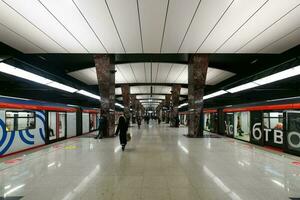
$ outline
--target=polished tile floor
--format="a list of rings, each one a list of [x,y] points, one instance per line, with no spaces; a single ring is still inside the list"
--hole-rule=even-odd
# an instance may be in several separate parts
[[[139,131],[135,126],[129,130],[133,135],[133,139],[129,143],[126,150],[122,152],[118,142],[118,138],[96,140],[91,137],[76,138],[57,143],[37,151],[16,157],[5,158],[0,161],[0,197],[15,197],[22,200],[75,199],[82,199],[91,200],[95,199],[150,200],[190,200],[199,199],[208,200],[212,199],[223,200],[229,199],[240,200],[263,200],[300,198],[300,167],[292,164],[300,158],[267,151],[247,143],[227,138],[213,138],[191,139],[182,136],[187,133],[187,128],[170,128],[164,124],[158,126],[154,121],[148,125],[143,125]]]

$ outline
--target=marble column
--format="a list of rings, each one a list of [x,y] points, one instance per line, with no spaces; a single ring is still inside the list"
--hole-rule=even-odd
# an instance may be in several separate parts
[[[203,106],[203,99],[205,84],[208,65],[209,61],[208,60],[208,55],[195,54],[190,57],[188,68],[188,93],[189,111],[188,134],[189,137],[199,137],[203,136],[203,122],[202,118]]]
[[[178,111],[179,101],[180,95],[181,85],[180,85],[177,84],[172,86],[172,101],[171,112],[170,110],[171,114],[170,113],[171,117],[171,121],[170,126],[173,127],[177,127],[176,124],[176,120],[178,117]]]
[[[132,111],[132,123],[134,124],[136,123],[137,115],[137,109],[138,105],[137,104],[136,95],[130,95],[130,99]]]
[[[163,100],[161,104],[162,106],[162,122],[165,122],[166,120],[165,110],[163,109],[165,106],[165,100]]]
[[[127,122],[129,126],[130,118],[130,86],[127,84],[123,84],[125,85],[121,85],[121,88],[123,100],[124,111],[124,115],[127,121]]]
[[[167,94],[169,95],[166,95],[165,100],[165,106],[167,107],[167,111],[166,111],[165,115],[166,121],[165,119],[166,123],[169,123],[170,121],[170,113],[169,109],[170,111],[170,106],[171,94]]]
[[[104,115],[107,119],[108,120],[108,124],[107,129],[104,134],[104,137],[110,137],[114,136],[115,130],[115,113],[114,115],[115,109],[115,66],[112,59],[111,59],[109,55],[103,54],[96,54],[98,55],[94,55],[94,59],[96,70],[97,77],[98,81],[99,92],[101,97],[101,115]]]

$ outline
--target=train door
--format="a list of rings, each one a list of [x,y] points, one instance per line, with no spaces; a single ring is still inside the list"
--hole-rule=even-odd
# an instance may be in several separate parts
[[[48,112],[48,126],[47,130],[48,134],[48,139],[49,143],[54,142],[65,139],[66,137],[66,113],[64,112],[54,112],[50,111],[52,112]]]
[[[91,132],[92,131],[93,131],[97,129],[97,114],[95,113],[90,113],[89,116],[90,128],[89,126]]]
[[[300,156],[300,111],[288,111],[284,112],[284,151],[292,154]]]

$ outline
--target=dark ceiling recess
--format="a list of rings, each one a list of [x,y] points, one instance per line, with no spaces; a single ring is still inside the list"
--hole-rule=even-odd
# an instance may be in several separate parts
[[[93,54],[23,54],[0,42],[0,60],[7,59],[3,62],[12,62],[17,63],[24,68],[39,72],[46,76],[48,75],[63,83],[74,85],[91,92],[99,94],[97,86],[89,86],[67,75],[68,72],[86,68],[94,67]],[[299,45],[281,54],[209,54],[209,67],[225,70],[236,73],[236,75],[214,86],[206,86],[205,93],[208,94],[216,91],[226,86],[247,80],[248,77],[255,75],[264,70],[268,69],[292,59],[299,57],[300,45]],[[1,81],[0,92],[1,95],[7,95],[51,101],[55,102],[85,105],[89,104],[98,106],[98,102],[80,95],[76,95],[49,88],[38,84],[26,82],[26,81],[0,74]],[[205,107],[218,105],[233,104],[245,102],[262,100],[268,98],[279,98],[279,97],[300,95],[299,90],[295,86],[298,82],[299,78],[295,77],[275,84],[268,85],[251,90],[234,94],[228,94],[205,101]],[[132,62],[164,62],[188,64],[189,54],[116,54],[110,55],[112,59],[116,64]],[[153,87],[157,83],[152,83]],[[130,84],[133,85],[142,85],[140,84]],[[187,84],[182,87],[186,88]]]

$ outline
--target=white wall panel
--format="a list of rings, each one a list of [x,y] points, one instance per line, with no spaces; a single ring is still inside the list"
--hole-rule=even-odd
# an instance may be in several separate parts
[[[228,10],[224,15],[215,28],[211,33],[207,39],[199,49],[198,52],[200,53],[211,52],[215,52],[226,40],[228,38],[244,23],[248,20],[250,16],[256,12],[266,1],[267,0],[240,0],[238,1],[234,1],[233,3]]]
[[[258,53],[280,53],[285,51],[299,44],[300,44],[300,28],[298,28],[296,29],[287,35],[283,37],[279,40],[267,46]]]
[[[53,13],[60,22],[75,36],[90,53],[104,53],[105,51],[102,45],[98,40],[97,38],[88,25],[85,20],[77,9],[75,5],[72,1],[68,0],[60,1],[62,0],[41,0],[42,3],[49,9],[51,13]]]
[[[17,1],[13,0],[4,0],[11,6],[16,10],[28,20],[44,32],[61,46],[65,48],[69,53],[76,53],[87,52],[67,31],[64,27],[60,25],[50,13],[36,0]]]
[[[167,0],[139,0],[140,12],[141,24],[143,41],[144,51],[146,53],[156,53],[160,52],[160,48],[163,31],[165,17],[167,5]]]
[[[109,52],[120,53],[124,53],[121,43],[114,25],[109,12],[106,5],[105,0],[75,0],[76,3],[79,7],[83,14],[86,18],[100,39],[103,44]]]
[[[184,42],[183,41],[182,49],[181,47],[180,52],[185,53],[185,52],[194,53],[214,26],[222,15],[231,2],[233,0],[202,0],[199,7],[194,19],[188,32]]]
[[[0,23],[4,25],[15,32],[29,40],[37,46],[42,50],[41,52],[53,53],[57,52],[58,53],[66,53],[66,51],[53,41],[50,39],[42,32],[25,19],[20,15],[4,3],[5,2],[0,1]],[[19,41],[14,41],[17,42]]]
[[[40,48],[29,41],[25,39],[19,35],[0,24],[0,41],[8,45],[9,46],[19,50],[20,51],[24,53],[46,53],[44,50],[40,49]]]
[[[256,36],[263,31],[273,23],[292,9],[299,4],[299,0],[291,0],[287,1],[277,0],[270,1],[258,12],[230,39],[216,52],[221,53],[230,53],[238,51],[241,48],[248,42]]]
[[[289,33],[295,30],[295,25],[297,25],[297,27],[300,27],[300,6],[297,7],[297,8],[292,11],[284,17],[253,40],[244,47],[239,51],[240,53],[257,52],[262,49],[266,46],[270,44]],[[299,23],[294,23],[297,22]]]
[[[109,6],[119,32],[121,37],[127,53],[142,53],[142,50],[140,37],[140,33],[138,17],[137,5],[136,0],[107,0],[107,2]]]
[[[177,53],[177,52],[185,34],[190,22],[199,2],[199,0],[190,0],[186,1],[180,0],[171,0],[169,4],[168,15],[166,25],[163,45],[162,52],[165,53]]]

